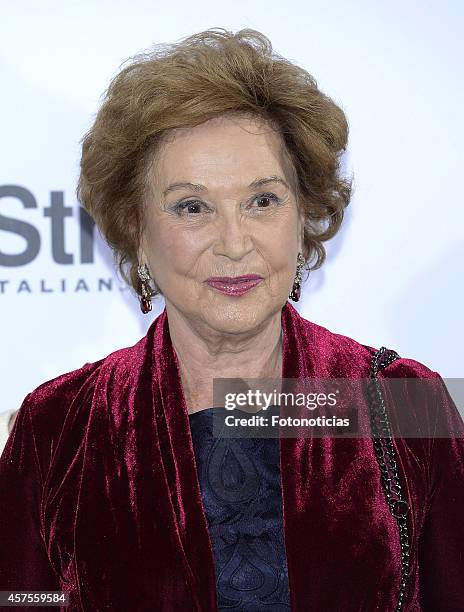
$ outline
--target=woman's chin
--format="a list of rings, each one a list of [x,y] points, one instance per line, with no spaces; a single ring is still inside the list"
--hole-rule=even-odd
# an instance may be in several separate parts
[[[226,299],[224,300],[210,301],[208,306],[201,310],[204,322],[214,329],[226,333],[243,333],[257,328],[277,310],[270,308],[269,302],[258,300]]]

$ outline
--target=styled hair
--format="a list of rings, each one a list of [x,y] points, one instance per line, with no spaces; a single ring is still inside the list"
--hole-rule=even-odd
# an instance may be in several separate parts
[[[235,34],[222,28],[213,28],[184,38],[173,44],[156,45],[152,50],[134,55],[113,79],[104,94],[103,100],[92,126],[82,139],[82,153],[77,190],[78,201],[95,221],[100,232],[112,250],[121,276],[136,292],[141,293],[137,270],[137,255],[143,229],[145,201],[149,187],[149,169],[163,136],[174,128],[195,126],[209,119],[234,112],[242,112],[262,118],[279,131],[283,139],[286,156],[290,159],[299,210],[305,211],[304,246],[308,269],[318,269],[327,257],[323,243],[338,232],[351,196],[352,180],[341,176],[340,157],[347,145],[348,126],[345,114],[337,104],[319,90],[315,78],[305,70],[276,53],[267,37],[255,29],[242,29]]]

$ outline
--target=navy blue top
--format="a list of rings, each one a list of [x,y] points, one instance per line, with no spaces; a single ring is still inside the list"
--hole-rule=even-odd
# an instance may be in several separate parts
[[[279,437],[213,437],[213,415],[219,411],[225,412],[224,408],[216,407],[189,414],[189,419],[202,497],[214,554],[219,611],[260,612],[290,612],[290,605],[287,564],[283,537],[282,502],[279,457]]]

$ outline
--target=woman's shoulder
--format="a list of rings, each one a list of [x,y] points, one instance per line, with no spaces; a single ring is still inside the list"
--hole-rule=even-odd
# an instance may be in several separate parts
[[[28,421],[36,438],[40,442],[42,447],[49,445],[54,446],[69,414],[72,413],[70,418],[75,418],[81,407],[90,402],[98,382],[103,377],[107,380],[112,377],[117,384],[122,385],[130,384],[130,374],[136,360],[143,352],[145,341],[145,337],[139,340],[136,344],[118,349],[93,362],[87,362],[75,369],[60,374],[43,382],[29,392],[24,398],[18,412],[17,422]]]
[[[440,438],[464,437],[464,425],[463,418],[441,374],[422,362],[407,355],[402,356],[394,345],[384,347],[393,352],[394,359],[385,359],[385,367],[379,368],[378,377],[385,380],[381,386],[383,393],[387,393],[389,410],[397,418],[401,417],[401,427],[405,436],[420,437],[418,431],[426,438],[435,436]],[[334,332],[316,323],[307,322],[308,344],[312,341],[316,347],[317,359],[328,364],[323,373],[335,377],[368,379],[372,375],[371,366],[374,356],[378,353],[380,363],[386,353],[379,354],[382,346],[377,348],[368,344],[364,344],[349,336]]]
[[[123,383],[125,374],[133,367],[134,361],[144,348],[145,336],[135,344],[130,346],[120,348],[95,361],[87,362],[75,369],[64,372],[43,382],[28,393],[25,399],[29,405],[33,406],[34,412],[38,415],[42,410],[46,410],[46,406],[50,401],[58,398],[65,404],[73,400],[82,390],[92,392],[100,376],[112,371],[117,371]]]
[[[323,357],[325,361],[336,364],[336,369],[343,371],[351,368],[361,375],[362,371],[368,378],[373,358],[383,348],[396,353],[397,357],[381,370],[383,376],[395,378],[440,378],[440,374],[424,363],[408,355],[401,355],[398,348],[381,342],[376,346],[361,342],[355,338],[332,330],[320,324],[304,319],[307,332],[308,344],[317,347],[318,358]]]

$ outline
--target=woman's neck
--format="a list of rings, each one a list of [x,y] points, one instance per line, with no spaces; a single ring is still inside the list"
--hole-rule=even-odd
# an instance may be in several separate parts
[[[200,322],[191,320],[175,308],[166,306],[171,340],[179,363],[182,384],[189,414],[214,405],[213,394],[213,378],[280,378],[282,373],[282,345],[281,310],[272,316],[257,329],[243,334],[228,334],[214,330]]]

